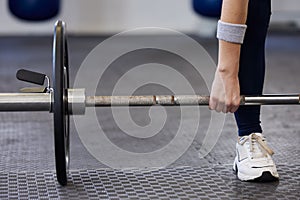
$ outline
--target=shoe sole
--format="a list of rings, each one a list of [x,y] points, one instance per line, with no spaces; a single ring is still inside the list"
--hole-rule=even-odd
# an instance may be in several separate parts
[[[243,180],[238,177],[238,168],[236,164],[235,163],[235,168],[233,168],[233,170],[239,179],[239,180],[249,182],[274,182],[279,180],[280,179],[274,176],[268,171],[264,171],[260,177],[255,177],[257,178],[247,180]]]
[[[278,181],[278,178],[273,176],[269,171],[264,171],[266,172],[263,172],[261,176],[252,180],[249,180],[249,182],[273,182]]]

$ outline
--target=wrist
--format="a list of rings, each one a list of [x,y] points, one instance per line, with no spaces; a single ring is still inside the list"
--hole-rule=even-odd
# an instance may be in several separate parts
[[[238,78],[238,67],[239,69],[238,65],[234,66],[235,65],[230,65],[229,67],[222,65],[218,65],[217,69],[217,73],[223,78]]]
[[[218,63],[218,67],[217,69],[219,73],[224,75],[225,76],[238,76],[239,67],[240,57],[240,53],[241,45],[234,44],[228,43],[224,41],[219,41],[219,50]]]

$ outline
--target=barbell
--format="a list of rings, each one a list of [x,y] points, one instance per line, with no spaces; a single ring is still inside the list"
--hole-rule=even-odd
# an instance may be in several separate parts
[[[33,88],[25,89],[20,93],[0,93],[0,111],[47,111],[54,114],[54,135],[55,157],[57,180],[62,185],[66,185],[69,165],[69,128],[70,115],[84,114],[86,107],[124,106],[150,106],[154,105],[175,106],[209,105],[209,96],[193,95],[159,95],[137,96],[85,96],[84,89],[77,89],[69,88],[69,71],[67,39],[65,23],[62,21],[57,21],[55,24],[53,42],[53,73],[52,77],[53,85],[51,88],[49,79],[46,75],[22,69],[17,72],[17,78],[21,80],[42,85],[47,79],[47,87],[41,89]],[[241,96],[240,105],[266,105],[289,104],[299,104],[299,94],[291,95],[273,95],[251,96]]]

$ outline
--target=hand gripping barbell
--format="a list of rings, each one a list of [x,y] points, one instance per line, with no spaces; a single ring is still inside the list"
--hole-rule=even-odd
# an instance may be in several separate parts
[[[53,87],[50,87],[50,83],[49,79],[46,75],[25,70],[19,70],[16,77],[21,80],[38,84],[43,85],[46,78],[48,82],[48,87],[41,89],[24,89],[25,93],[0,93],[0,111],[48,111],[54,115],[54,132],[55,156],[57,180],[62,185],[67,185],[67,176],[69,164],[69,119],[70,115],[79,114],[85,114],[85,107],[121,106],[144,106],[161,105],[165,106],[200,105],[208,105],[209,101],[209,96],[191,95],[160,95],[138,96],[85,96],[84,89],[73,89],[69,88],[69,72],[68,55],[67,40],[65,24],[63,21],[56,21],[53,42]],[[299,94],[293,95],[273,95],[251,96],[241,96],[241,105],[264,105],[287,104],[299,104]]]

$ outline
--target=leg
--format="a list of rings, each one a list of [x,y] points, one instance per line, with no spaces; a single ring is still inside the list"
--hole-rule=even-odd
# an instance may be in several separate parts
[[[279,176],[274,162],[272,158],[273,151],[268,147],[262,134],[261,135],[262,130],[260,124],[260,106],[247,106],[239,108],[235,115],[239,131],[239,136],[243,136],[238,141],[236,145],[236,157],[234,163],[233,168],[237,173],[238,178],[241,180],[248,181],[252,180],[257,181],[271,181],[278,180]],[[258,95],[262,94],[264,80],[265,66],[265,41],[270,17],[271,9],[270,0],[249,0],[248,16],[247,21],[248,28],[246,34],[244,42],[242,46],[241,53],[239,77],[241,90],[241,94],[248,95]]]
[[[247,22],[247,26],[248,26],[243,45],[242,44],[241,52],[239,73],[239,77],[241,92],[241,94],[246,95],[261,95],[263,89],[265,70],[265,41],[270,18],[271,10],[271,0],[250,0],[249,4]],[[255,132],[257,133],[261,133],[262,129],[260,125],[260,106],[249,106],[245,107],[241,106],[235,113],[235,116],[239,131],[239,136],[243,136],[248,135]]]

